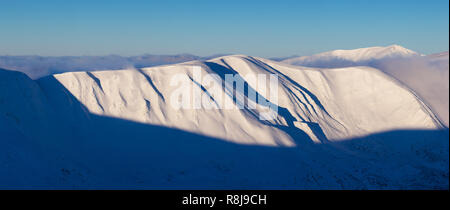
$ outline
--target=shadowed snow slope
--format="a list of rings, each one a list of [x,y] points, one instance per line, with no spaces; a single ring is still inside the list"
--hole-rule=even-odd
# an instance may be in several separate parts
[[[325,70],[294,66],[254,57],[237,55],[221,57],[204,62],[197,61],[158,67],[110,71],[62,73],[33,81],[22,73],[0,70],[0,106],[1,162],[9,167],[0,171],[0,188],[116,188],[136,189],[198,188],[329,189],[448,189],[448,132],[425,103],[406,87],[377,69],[368,67],[354,67]],[[176,109],[171,106],[173,92],[180,87],[170,85],[174,75],[185,76],[191,86],[187,91],[198,91],[215,104],[236,98],[235,109]],[[194,66],[198,66],[203,77],[208,73],[216,74],[215,81],[221,83],[228,73],[244,80],[245,92],[234,91],[227,85],[214,89],[194,76]],[[278,75],[278,102],[274,101],[268,91],[263,91],[250,79],[255,74]],[[258,115],[275,108],[279,112],[274,120],[261,120]],[[256,99],[250,96],[251,90],[256,90],[256,98],[270,100],[265,104],[250,108]],[[236,108],[240,103],[245,105],[243,109]]]

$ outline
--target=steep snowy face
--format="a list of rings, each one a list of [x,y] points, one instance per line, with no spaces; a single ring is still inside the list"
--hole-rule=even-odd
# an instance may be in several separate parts
[[[304,56],[291,58],[281,61],[284,63],[295,65],[312,67],[327,68],[343,67],[359,65],[366,65],[371,62],[378,60],[392,58],[404,58],[408,57],[419,56],[419,54],[413,51],[398,45],[393,45],[385,47],[376,47],[362,48],[350,50],[336,50],[322,53],[310,56]]]
[[[238,143],[273,145],[293,145],[291,138],[279,129],[262,123],[247,110],[238,108],[233,103],[233,109],[195,109],[191,107],[178,109],[171,105],[171,96],[181,85],[171,85],[172,78],[177,75],[185,76],[189,79],[188,92],[200,91],[204,94],[210,94],[198,84],[202,82],[193,80],[193,67],[200,66],[203,75],[212,70],[204,63],[195,62],[185,64],[144,69],[133,69],[117,71],[87,72],[66,73],[54,76],[89,112],[98,115],[119,118],[147,124],[176,128],[204,135],[226,139]],[[224,97],[215,97],[214,101],[226,100],[224,89],[218,90]],[[45,80],[42,84],[46,86]]]
[[[317,67],[322,68],[337,68],[363,66],[370,66],[380,70],[401,82],[423,100],[438,116],[440,121],[448,127],[449,123],[449,96],[449,82],[448,78],[449,72],[449,60],[448,52],[438,53],[426,56],[422,56],[412,51],[397,45],[386,47],[376,47],[351,50],[339,50],[308,56],[293,58],[282,61],[284,63],[301,66]]]
[[[215,60],[215,61],[241,72],[249,71],[266,72],[277,74],[279,78],[278,106],[287,109],[290,115],[294,117],[293,124],[298,127],[304,123],[317,125],[321,128],[314,134],[320,139],[318,133],[323,132],[328,140],[342,139],[364,135],[371,133],[397,129],[423,129],[436,128],[441,126],[433,112],[421,102],[422,101],[400,83],[376,69],[367,67],[358,67],[334,69],[315,69],[289,66],[268,60],[249,57],[230,57],[222,59]]]
[[[312,140],[316,142],[332,141],[367,135],[373,133],[398,129],[435,129],[441,126],[434,114],[422,101],[401,84],[376,69],[365,67],[357,67],[326,70],[292,66],[263,59],[240,55],[222,57],[203,62],[198,61],[159,67],[114,71],[80,72],[58,74],[53,77],[90,112],[98,115],[124,119],[147,124],[176,128],[204,135],[228,140],[236,143],[249,144],[291,146],[295,145],[295,132],[305,133]],[[215,103],[236,99],[232,109],[200,107],[196,109],[191,107],[178,109],[171,105],[174,92],[180,89],[180,85],[172,82],[173,78],[178,75],[185,76],[189,82],[187,92],[199,92]],[[277,114],[274,119],[263,120],[258,117],[265,107],[253,109],[247,106],[254,100],[249,94],[248,90],[255,90],[257,95],[276,107]],[[277,100],[271,100],[270,90],[260,91],[255,82],[248,79],[258,75],[276,75],[278,79],[277,86]],[[224,80],[227,74],[242,78],[247,90],[234,96]],[[203,77],[212,74],[217,76],[215,81],[221,84],[220,88],[212,88],[196,78],[194,72],[196,67]],[[243,109],[236,108],[237,104],[246,104]],[[194,105],[194,100],[192,96],[189,100]],[[45,82],[41,82],[45,87]]]

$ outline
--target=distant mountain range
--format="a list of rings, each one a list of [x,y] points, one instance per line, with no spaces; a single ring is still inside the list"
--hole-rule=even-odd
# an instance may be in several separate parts
[[[110,70],[124,69],[131,67],[138,68],[180,63],[189,61],[198,60],[203,61],[230,54],[220,54],[202,57],[190,54],[166,55],[158,55],[147,54],[143,55],[126,57],[117,55],[97,56],[37,56],[33,55],[27,56],[0,56],[0,68],[19,71],[25,73],[30,77],[34,79],[53,74],[66,72],[81,71]],[[369,65],[380,60],[392,58],[402,58],[420,56],[420,54],[398,45],[392,45],[385,47],[373,47],[350,50],[336,50],[309,56],[294,56],[275,58],[270,58],[270,60],[277,61],[293,65],[324,68],[343,67],[363,65]]]
[[[189,54],[171,55],[156,55],[146,54],[146,55],[126,57],[117,55],[97,56],[46,56],[0,56],[0,68],[14,70],[22,72],[34,79],[53,74],[66,72],[79,71],[110,70],[122,69],[130,67],[134,67],[139,68],[178,63],[195,60],[206,60],[223,55],[215,55],[206,57],[202,57]]]
[[[362,48],[350,50],[336,50],[308,56],[293,57],[282,60],[281,61],[288,64],[312,67],[326,68],[347,67],[349,66],[368,65],[373,62],[384,59],[395,58],[404,58],[409,57],[420,56],[420,54],[408,49],[398,45],[393,45],[385,47],[376,47]]]

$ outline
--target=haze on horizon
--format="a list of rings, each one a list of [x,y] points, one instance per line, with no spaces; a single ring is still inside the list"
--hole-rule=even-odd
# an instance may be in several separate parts
[[[0,55],[32,55],[53,56],[76,55],[104,55],[115,54],[126,56],[145,54],[176,54],[187,53],[202,56],[225,53],[234,54],[244,54],[263,57],[282,57],[294,55],[306,55],[338,49],[347,49],[398,44],[420,53],[427,54],[448,51],[449,23],[449,2],[445,0],[426,1],[422,0],[402,1],[389,1],[385,0],[373,1],[364,0],[358,1],[347,0],[337,1],[326,0],[312,1],[239,1],[233,0],[224,2],[199,0],[195,1],[127,1],[109,0],[89,1],[85,0],[73,1],[54,1],[50,0],[34,1],[25,0],[9,1],[0,0]]]

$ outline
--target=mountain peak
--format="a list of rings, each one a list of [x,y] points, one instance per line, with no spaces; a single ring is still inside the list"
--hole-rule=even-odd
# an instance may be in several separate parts
[[[283,62],[290,64],[296,65],[315,66],[317,67],[328,66],[329,61],[335,61],[339,63],[344,63],[346,66],[348,62],[349,63],[353,64],[357,63],[363,65],[369,62],[374,60],[378,60],[387,58],[406,57],[410,57],[419,55],[418,53],[403,47],[399,45],[394,44],[389,46],[383,47],[381,46],[362,48],[347,50],[338,50],[330,51],[309,56],[305,56],[292,58],[284,60]],[[328,65],[320,65],[326,61]],[[321,64],[317,66],[316,63]]]
[[[406,55],[418,55],[418,53],[416,52],[399,45],[395,44],[391,45],[387,47],[385,47],[393,52],[397,52],[402,53]]]

